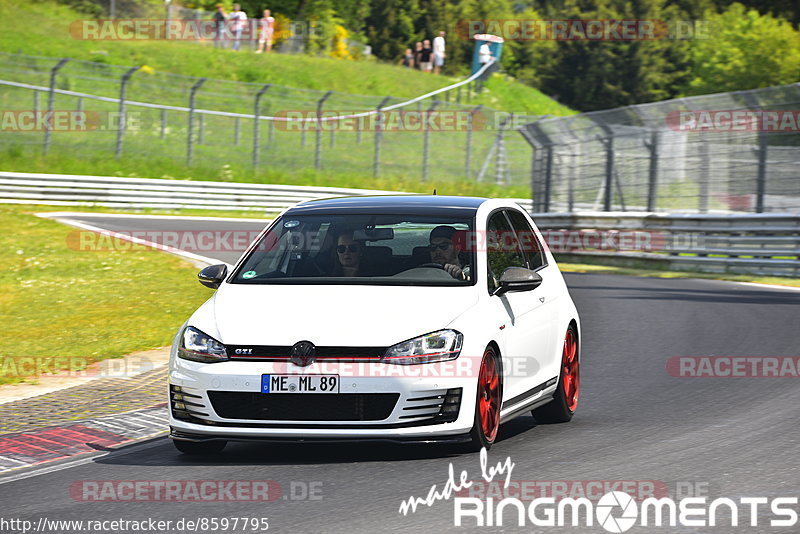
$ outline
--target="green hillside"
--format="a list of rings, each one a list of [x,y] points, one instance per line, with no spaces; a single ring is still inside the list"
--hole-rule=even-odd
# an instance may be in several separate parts
[[[0,131],[0,169],[9,171],[66,173],[350,187],[426,192],[436,187],[441,192],[520,197],[530,195],[531,148],[516,131],[506,135],[508,177],[500,179],[494,173],[497,116],[488,113],[486,121],[491,126],[470,136],[463,130],[430,132],[383,132],[379,177],[373,177],[374,131],[324,134],[320,170],[314,170],[316,135],[261,128],[259,169],[252,166],[253,120],[206,116],[195,120],[196,140],[192,162],[187,160],[187,114],[175,110],[162,117],[157,110],[130,107],[140,126],[126,132],[122,156],[114,158],[116,135],[113,129],[84,132],[53,132],[49,154],[43,155],[43,132]],[[260,112],[266,115],[288,110],[312,110],[324,90],[335,90],[325,109],[356,111],[374,109],[383,96],[389,95],[403,99],[417,96],[461,80],[453,77],[437,76],[375,61],[349,61],[303,55],[255,54],[251,51],[218,50],[204,43],[155,41],[91,41],[74,39],[69,27],[86,16],[49,0],[34,3],[6,0],[0,4],[0,51],[14,56],[0,56],[0,78],[46,87],[50,68],[60,56],[74,59],[58,73],[57,88],[116,98],[119,91],[119,77],[129,65],[148,66],[131,77],[127,99],[177,106],[187,105],[189,89],[198,75],[210,78],[196,98],[198,108],[252,114],[253,95],[263,83],[279,84],[264,97]],[[565,115],[575,113],[531,87],[496,73],[482,92],[467,101],[466,91],[462,91],[462,103],[523,115]],[[0,109],[22,110],[45,105],[46,95],[37,102],[31,90],[0,86]],[[53,109],[115,113],[118,104],[57,94]],[[427,157],[429,172],[425,180],[423,166]],[[422,144],[428,136],[430,150],[426,153]],[[407,109],[422,110],[431,102]],[[18,24],[19,20],[36,21],[31,24]]]
[[[270,83],[295,87],[357,94],[408,97],[417,96],[460,80],[460,78],[441,77],[372,61],[350,61],[301,55],[267,54],[258,55],[248,51],[215,50],[209,43],[162,41],[96,41],[76,39],[70,34],[70,24],[88,17],[63,5],[46,0],[34,3],[18,0],[4,0],[0,5],[0,51],[54,57],[66,57],[118,65],[147,65],[160,72],[236,81]],[[487,91],[469,103],[482,104],[500,110],[536,115],[541,114],[565,115],[573,112],[534,89],[505,76],[495,75],[487,85]],[[34,23],[20,24],[20,19]]]

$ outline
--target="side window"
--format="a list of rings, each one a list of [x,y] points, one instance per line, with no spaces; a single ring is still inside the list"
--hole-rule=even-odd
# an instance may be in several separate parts
[[[503,211],[498,212],[491,216],[487,224],[487,236],[488,280],[488,288],[491,293],[498,287],[499,280],[505,270],[509,267],[527,267],[527,263],[521,251],[517,237]]]
[[[524,255],[528,263],[528,269],[535,270],[542,267],[545,263],[541,245],[537,238],[535,233],[525,217],[521,212],[514,210],[508,210],[508,214],[521,246]]]

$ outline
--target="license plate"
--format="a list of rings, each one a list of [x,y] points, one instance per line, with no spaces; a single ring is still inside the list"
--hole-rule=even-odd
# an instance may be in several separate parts
[[[311,394],[330,393],[339,393],[339,375],[275,375],[263,374],[261,392],[274,394],[279,393],[307,393]]]

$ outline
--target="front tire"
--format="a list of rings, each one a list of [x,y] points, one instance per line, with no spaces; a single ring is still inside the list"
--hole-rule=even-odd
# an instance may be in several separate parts
[[[221,440],[216,440],[196,442],[176,440],[172,441],[177,450],[184,454],[191,455],[207,455],[216,454],[222,451],[228,442]]]
[[[486,349],[482,359],[478,379],[477,392],[473,427],[470,433],[471,441],[465,445],[466,452],[476,452],[484,448],[489,449],[495,441],[499,429],[502,394],[502,381],[501,362],[493,347],[489,346]]]
[[[546,424],[570,422],[577,408],[580,386],[580,367],[578,337],[575,327],[571,325],[567,331],[562,352],[561,370],[558,385],[552,402],[531,411],[537,422]]]

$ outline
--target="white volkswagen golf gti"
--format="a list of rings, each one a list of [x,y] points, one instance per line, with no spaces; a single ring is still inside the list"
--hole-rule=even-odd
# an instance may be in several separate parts
[[[228,441],[330,441],[379,440],[453,443],[472,451],[494,444],[500,423],[531,411],[539,423],[570,421],[578,405],[580,320],[561,274],[532,219],[516,204],[508,200],[412,195],[337,198],[304,202],[284,211],[259,236],[232,269],[220,264],[204,268],[199,275],[200,282],[217,290],[182,326],[172,347],[169,370],[170,435],[177,449],[189,455],[220,452]]]

